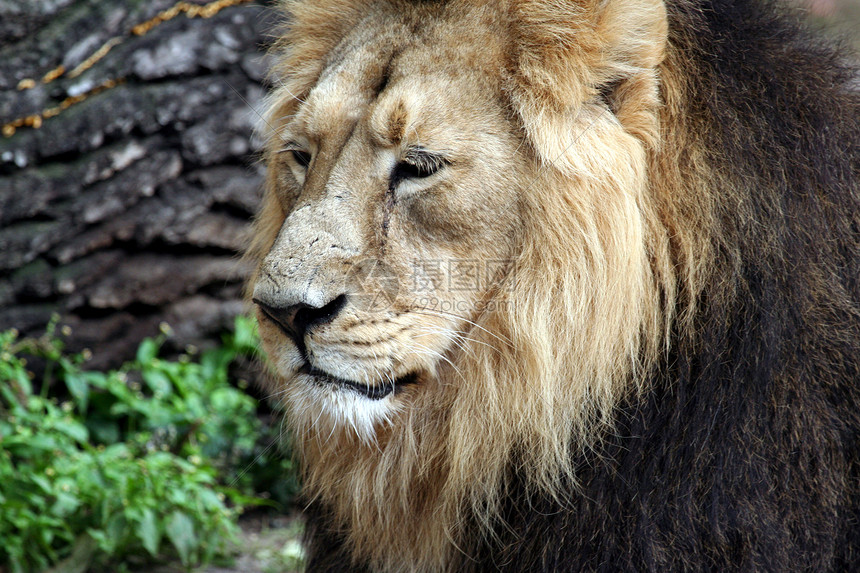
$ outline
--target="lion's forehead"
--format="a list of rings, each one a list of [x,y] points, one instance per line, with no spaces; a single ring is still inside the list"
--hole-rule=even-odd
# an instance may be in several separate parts
[[[368,88],[382,72],[365,54],[356,54],[353,58],[342,60],[326,69],[308,95],[296,118],[298,123],[308,132],[319,134],[333,132],[345,123],[353,124],[365,113],[368,106],[377,96]]]
[[[453,115],[474,115],[477,101],[497,98],[487,98],[488,92],[500,93],[502,80],[500,73],[501,45],[499,39],[489,34],[479,51],[464,43],[463,32],[451,21],[418,35],[413,28],[384,21],[367,23],[359,27],[328,56],[326,65],[299,110],[296,124],[309,133],[321,136],[341,130],[365,118],[373,142],[382,145],[396,144],[411,130],[414,137],[434,137],[433,123],[423,126],[413,123],[417,119],[428,118],[446,123],[445,128],[456,128],[459,122]],[[480,35],[486,26],[474,28],[474,33]],[[415,132],[422,127],[428,129],[426,133]],[[441,138],[448,136],[440,132],[435,134]]]

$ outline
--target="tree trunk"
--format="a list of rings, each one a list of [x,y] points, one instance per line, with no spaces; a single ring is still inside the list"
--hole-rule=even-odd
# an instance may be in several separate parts
[[[0,251],[0,329],[15,327],[26,334],[39,334],[55,312],[72,331],[67,341],[72,349],[92,348],[96,367],[114,366],[132,356],[140,339],[157,333],[162,322],[171,325],[175,347],[211,345],[242,309],[241,292],[245,270],[238,258],[247,226],[259,200],[262,172],[253,155],[257,147],[252,135],[262,97],[265,59],[261,46],[274,23],[270,9],[250,0],[185,1],[167,0],[0,0]]]

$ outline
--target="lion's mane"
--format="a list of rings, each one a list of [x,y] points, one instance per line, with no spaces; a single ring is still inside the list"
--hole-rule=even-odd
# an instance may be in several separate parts
[[[426,396],[396,425],[382,427],[377,442],[370,445],[349,432],[296,434],[296,448],[302,462],[308,505],[311,570],[587,570],[849,570],[860,562],[860,97],[849,87],[856,75],[833,50],[812,40],[770,6],[745,0],[671,1],[664,10],[658,2],[580,2],[577,20],[564,2],[509,2],[512,74],[507,90],[513,116],[547,168],[522,206],[524,236],[520,253],[496,296],[509,302],[483,315],[453,357],[445,392]],[[292,8],[275,75],[291,98],[273,97],[267,121],[276,129],[318,79],[327,56],[349,28],[373,11],[376,2],[303,2]],[[604,137],[597,112],[577,116],[588,126],[577,154],[566,154],[566,105],[589,99],[576,88],[612,85],[609,104],[630,138]],[[259,217],[250,256],[259,260],[269,251],[285,215],[271,194]]]

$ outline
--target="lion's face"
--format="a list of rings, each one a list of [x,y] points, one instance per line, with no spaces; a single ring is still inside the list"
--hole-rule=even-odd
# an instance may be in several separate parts
[[[512,129],[493,79],[480,72],[462,73],[463,58],[486,59],[494,54],[485,47],[467,54],[447,30],[436,31],[436,39],[413,40],[401,32],[404,23],[393,20],[360,27],[343,42],[308,93],[300,95],[274,142],[268,166],[283,220],[252,286],[263,342],[282,384],[293,410],[317,424],[348,424],[368,438],[375,424],[410,404],[416,394],[438,392],[438,375],[484,308],[502,286],[522,229],[518,200],[529,170],[517,148],[523,143]]]
[[[292,15],[274,70],[276,80],[263,128],[267,139],[268,187],[249,254],[258,266],[251,285],[265,349],[275,373],[268,391],[286,406],[308,496],[331,509],[332,526],[344,531],[355,554],[383,569],[443,570],[468,508],[488,524],[509,467],[516,463],[536,487],[552,493],[560,475],[570,474],[569,451],[587,444],[659,350],[674,309],[674,274],[649,181],[649,151],[659,146],[658,70],[666,40],[665,10],[659,0],[556,2],[461,0],[438,2],[399,0],[300,0],[286,4]]]

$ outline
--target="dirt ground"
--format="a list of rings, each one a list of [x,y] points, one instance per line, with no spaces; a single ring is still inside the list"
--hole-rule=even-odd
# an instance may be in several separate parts
[[[303,571],[303,557],[300,539],[303,526],[301,518],[298,514],[289,516],[252,513],[240,519],[241,532],[234,556],[231,560],[192,570],[195,573],[291,573]],[[177,564],[161,566],[151,570],[151,573],[187,573],[186,569]]]

